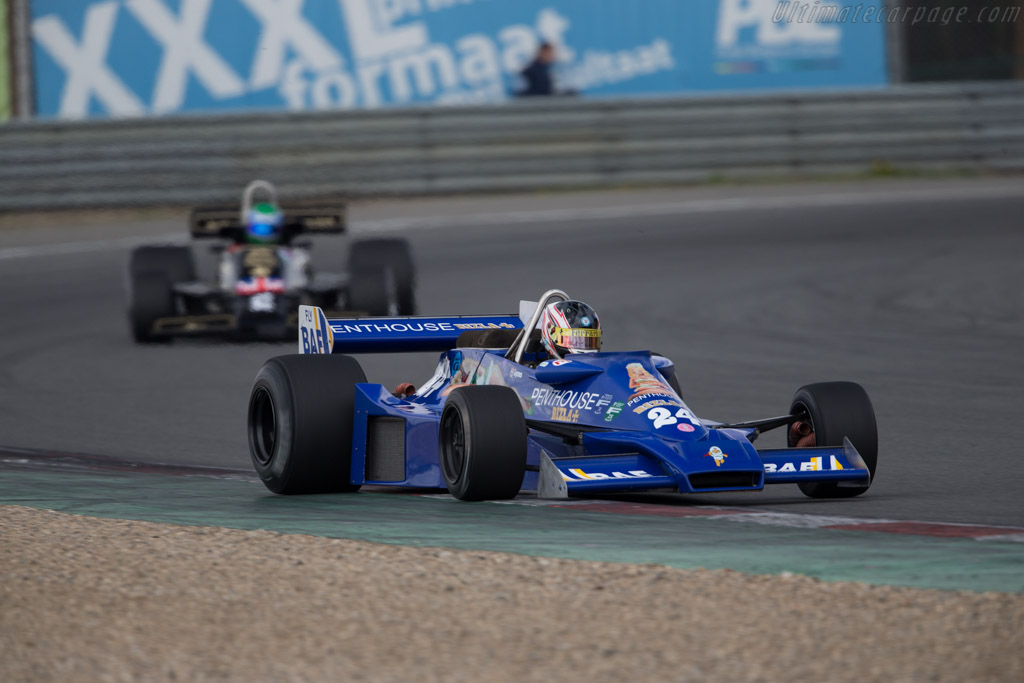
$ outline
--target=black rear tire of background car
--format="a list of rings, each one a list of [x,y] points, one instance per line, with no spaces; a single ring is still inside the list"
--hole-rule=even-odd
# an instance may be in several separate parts
[[[514,390],[501,386],[469,386],[454,389],[447,399],[439,427],[439,455],[442,475],[449,491],[455,498],[466,501],[513,499],[518,494],[526,471],[527,431],[520,399]]]
[[[172,289],[172,282],[164,270],[140,271],[132,276],[129,309],[129,320],[133,337],[137,343],[153,343],[170,341],[170,337],[155,334],[153,330],[154,323],[159,319],[175,315],[174,296]]]
[[[806,385],[796,392],[789,413],[807,412],[814,433],[816,447],[835,447],[843,445],[844,437],[848,438],[867,464],[873,483],[877,466],[878,450],[877,427],[873,407],[866,391],[858,384],[851,382],[830,382]],[[798,486],[804,494],[813,498],[848,498],[860,495],[868,490],[869,486],[852,487],[840,486],[836,483],[802,483]],[[788,446],[794,446],[790,438]]]
[[[159,245],[137,247],[132,251],[129,264],[129,275],[133,279],[142,272],[159,271],[164,272],[172,283],[196,281],[196,269],[191,249],[187,246]]]
[[[254,467],[267,488],[278,494],[300,494],[350,492],[358,490],[359,486],[350,484],[352,439],[356,384],[366,382],[365,374],[356,359],[342,355],[288,355],[273,358],[266,362],[257,375],[251,392],[248,411],[248,434],[250,453]]]
[[[387,275],[383,270],[364,269],[351,272],[348,287],[348,308],[353,311],[374,317],[387,316],[390,312]]]
[[[352,245],[349,257],[349,271],[353,273],[364,269],[381,270],[387,273],[388,288],[393,291],[395,308],[390,313],[404,316],[415,314],[415,266],[410,245],[407,240],[399,238],[381,238],[358,241]]]
[[[161,245],[139,246],[131,252],[128,271],[129,283],[129,319],[134,339],[140,343],[169,342],[171,337],[157,335],[152,332],[153,323],[160,318],[176,315],[172,288],[175,283],[195,281],[196,277],[195,265],[191,249],[187,246]]]

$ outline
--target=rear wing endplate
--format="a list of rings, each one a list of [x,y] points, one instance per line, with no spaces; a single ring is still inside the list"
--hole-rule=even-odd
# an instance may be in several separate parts
[[[321,308],[311,306],[299,306],[299,354],[412,352],[445,351],[455,348],[459,336],[465,331],[495,329],[516,330],[523,328],[523,324],[518,315],[448,316],[425,316],[374,318],[328,319]]]

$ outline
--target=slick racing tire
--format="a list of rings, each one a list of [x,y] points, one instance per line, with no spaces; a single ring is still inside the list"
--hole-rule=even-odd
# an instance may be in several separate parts
[[[439,430],[439,455],[442,475],[449,491],[455,498],[466,501],[513,499],[519,491],[526,471],[527,430],[520,400],[514,390],[500,386],[468,386],[454,389],[449,396],[442,414]]]
[[[415,267],[410,246],[407,240],[398,238],[370,239],[357,242],[352,245],[349,257],[349,271],[354,273],[366,269],[385,271],[389,292],[389,315],[399,315],[406,316],[415,314]]]
[[[196,271],[191,249],[186,246],[171,246],[159,245],[157,246],[144,246],[136,248],[132,251],[129,264],[129,274],[132,281],[139,273],[151,271],[162,271],[172,283],[196,281]]]
[[[815,447],[838,447],[843,445],[844,437],[848,438],[867,464],[873,483],[876,471],[878,455],[878,445],[876,419],[871,402],[865,390],[858,384],[851,382],[831,382],[806,385],[796,392],[789,413],[807,412],[815,440]],[[798,486],[804,494],[813,498],[848,498],[860,495],[868,490],[869,486],[840,486],[836,483],[802,483]],[[788,446],[794,447],[792,436],[788,436]]]
[[[358,490],[359,486],[350,484],[352,440],[355,397],[355,384],[367,382],[365,375],[356,359],[341,355],[287,355],[273,358],[266,362],[257,375],[251,392],[248,410],[248,436],[250,453],[255,470],[268,489],[278,494],[300,494],[350,492]]]
[[[157,319],[174,316],[176,312],[171,280],[165,272],[156,270],[133,273],[130,288],[129,320],[133,336],[137,343],[169,342],[171,338],[154,333],[153,326]]]
[[[377,317],[387,316],[392,312],[389,303],[387,276],[383,270],[357,270],[351,272],[348,288],[348,309],[367,315]]]

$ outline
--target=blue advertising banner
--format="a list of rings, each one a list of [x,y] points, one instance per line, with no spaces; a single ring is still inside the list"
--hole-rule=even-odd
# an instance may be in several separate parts
[[[535,56],[541,41],[556,46],[555,81],[560,89],[598,97],[757,89],[874,86],[885,84],[884,23],[873,17],[883,0],[794,2],[773,0],[215,0],[31,0],[37,112],[40,116],[65,118],[145,116],[192,111],[255,109],[352,109],[424,104],[488,103],[506,100],[520,89],[519,73]]]

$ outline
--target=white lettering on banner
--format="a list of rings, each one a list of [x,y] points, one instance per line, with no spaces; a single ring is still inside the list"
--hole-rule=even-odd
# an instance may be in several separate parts
[[[307,84],[303,76],[305,69],[303,63],[297,60],[289,63],[284,70],[284,77],[278,88],[278,92],[284,99],[289,110],[299,111],[306,109],[306,96]]]
[[[414,76],[418,94],[425,96],[433,95],[437,90],[433,77],[435,71],[440,77],[440,81],[445,90],[458,86],[459,81],[451,51],[444,45],[433,45],[424,51],[406,56],[394,58],[390,63],[389,74],[392,96],[399,102],[409,101],[413,95],[408,78],[410,71]]]
[[[184,100],[188,75],[189,70],[214,97],[225,98],[241,95],[245,90],[244,83],[220,56],[202,39],[212,0],[183,0],[179,22],[161,0],[128,0],[127,7],[161,45],[164,51],[155,86],[152,109],[157,114],[181,109]]]
[[[63,118],[81,118],[87,115],[91,96],[95,95],[109,113],[118,116],[135,116],[143,114],[144,106],[139,99],[105,63],[118,10],[118,3],[112,1],[95,4],[86,12],[81,42],[77,43],[61,19],[55,15],[48,15],[35,20],[32,26],[32,35],[67,74],[58,114]]]
[[[302,14],[304,0],[240,0],[262,25],[261,32],[249,81],[251,87],[258,89],[274,86],[280,80],[287,48],[291,48],[311,68],[321,71],[336,69],[343,67],[343,58],[305,18]]]
[[[476,0],[426,0],[427,7],[432,11],[439,11],[460,5],[473,4]]]
[[[354,57],[357,62],[376,59],[421,48],[428,43],[427,28],[422,21],[396,28],[391,23],[405,14],[401,6],[407,4],[408,0],[372,3],[371,0],[340,0],[345,13],[348,34]]]
[[[456,42],[456,48],[460,53],[462,57],[459,69],[463,80],[471,86],[482,85],[500,79],[501,73],[497,51],[493,41],[485,35],[477,33],[465,36]]]
[[[277,90],[285,100],[287,108],[293,110],[305,110],[311,107],[316,110],[339,109],[354,109],[358,103],[358,89],[353,79],[347,72],[337,69],[316,73],[311,87],[305,76],[307,68],[302,60],[297,59],[288,63],[284,70],[284,75]]]
[[[716,38],[717,46],[720,50],[738,47],[741,30],[752,27],[756,29],[756,41],[759,46],[772,48],[787,46],[800,43],[813,43],[838,44],[841,38],[840,30],[837,26],[816,22],[775,22],[775,15],[779,4],[779,0],[720,0],[719,18]],[[836,7],[831,3],[822,3],[822,7]]]
[[[355,107],[358,96],[357,90],[354,82],[348,74],[336,70],[320,76],[313,85],[312,96],[314,109],[323,110],[337,108],[350,109]]]
[[[591,50],[586,50],[580,63],[573,66],[568,70],[565,79],[567,84],[576,89],[583,90],[607,84],[612,84],[655,73],[675,69],[675,63],[670,42],[660,38],[647,45],[639,46],[633,49],[610,52]]]
[[[260,27],[253,54],[218,53],[205,37],[233,29],[212,13],[213,0],[89,0],[80,37],[73,35],[58,12],[34,20],[32,30],[40,49],[49,53],[65,74],[58,115],[67,118],[85,118],[94,102],[116,117],[176,111],[197,106],[188,97],[191,77],[223,106],[241,105],[235,98],[270,89],[289,110],[373,108],[383,104],[422,101],[443,104],[495,102],[508,98],[504,75],[517,74],[534,55],[541,40],[555,44],[563,67],[559,86],[584,90],[675,68],[671,44],[660,37],[650,44],[611,52],[588,50],[580,56],[567,42],[573,22],[552,7],[541,8],[532,21],[495,27],[492,34],[477,31],[432,43],[424,16],[485,0],[338,0],[343,26],[320,26],[307,16],[308,0],[241,0],[231,5],[252,15]],[[129,46],[120,42],[122,27],[140,25],[161,51],[156,72],[132,74],[153,81],[141,99],[109,64],[124,65]],[[335,41],[339,30],[348,31],[348,54]]]
[[[461,5],[473,4],[482,0],[365,0],[368,4],[372,15],[383,25],[392,25],[396,22],[411,17],[422,16],[426,11],[435,12],[441,11]]]
[[[552,8],[545,8],[539,13],[536,24],[538,32],[544,41],[554,46],[558,62],[568,62],[575,58],[575,51],[564,41],[564,35],[571,26],[571,22]]]
[[[482,34],[469,34],[456,41],[454,47],[430,42],[426,24],[421,20],[397,26],[398,21],[423,14],[424,8],[420,0],[339,0],[344,10],[362,104],[366,108],[380,107],[387,91],[395,102],[407,102],[419,97],[449,104],[504,99],[505,95],[501,86],[502,68],[511,73],[518,72],[533,56],[542,38],[557,45],[561,59],[570,59],[575,52],[563,41],[571,22],[550,7],[538,13],[536,29],[523,25],[508,26],[499,32],[498,37],[504,44],[504,51],[499,60],[499,48],[493,39]],[[432,10],[453,6],[453,1],[426,6]]]
[[[505,47],[502,59],[502,66],[508,73],[514,73],[525,66],[537,52],[540,42],[535,32],[528,25],[516,24],[503,29],[498,33],[498,37]]]

